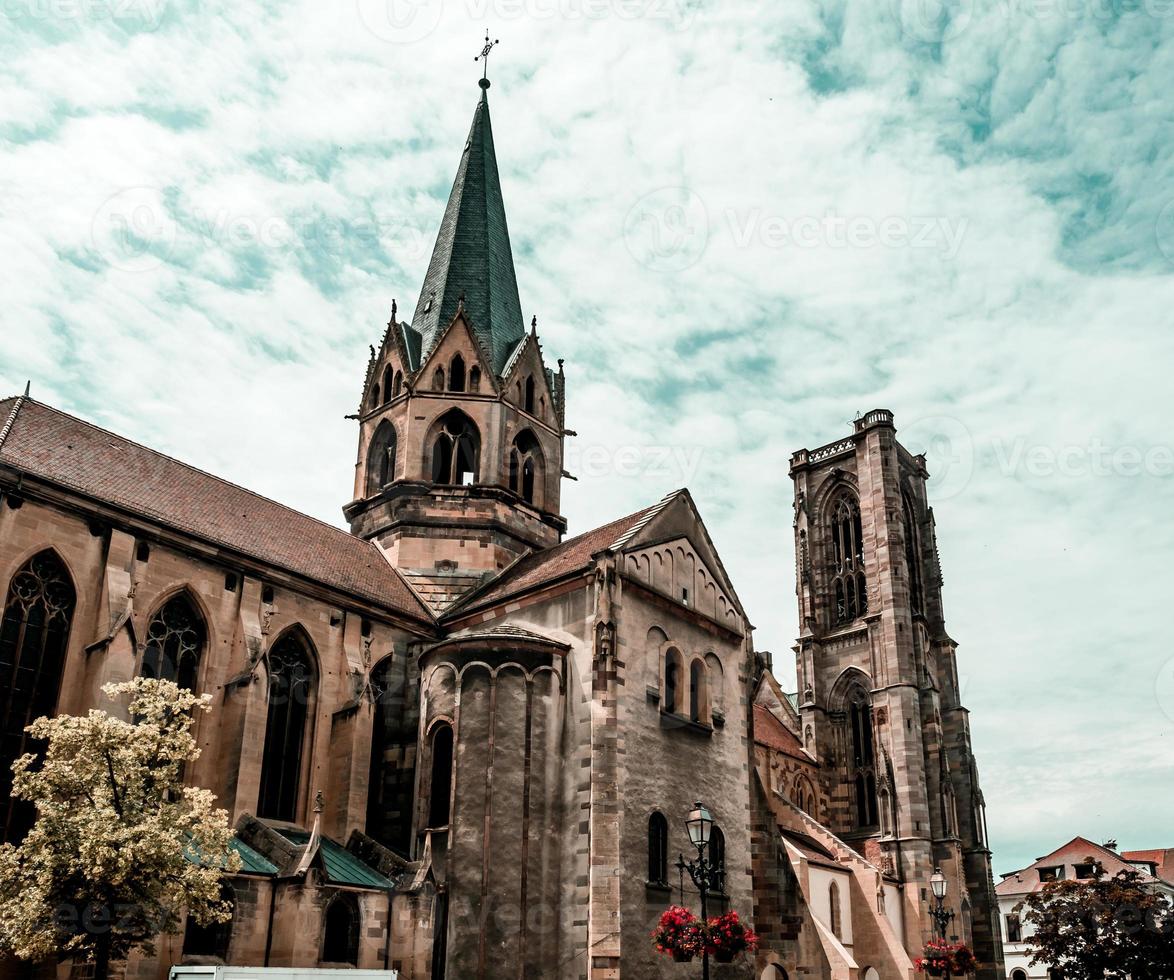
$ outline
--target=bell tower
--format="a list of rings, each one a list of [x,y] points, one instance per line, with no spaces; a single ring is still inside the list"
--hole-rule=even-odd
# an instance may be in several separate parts
[[[915,948],[931,936],[929,877],[939,866],[951,881],[948,893],[956,917],[951,930],[975,949],[982,980],[1002,977],[1002,955],[984,809],[966,710],[961,703],[954,642],[946,631],[933,512],[927,500],[925,458],[912,455],[898,442],[892,413],[879,408],[857,419],[850,436],[814,449],[792,454],[789,472],[794,482],[797,590],[801,630],[795,649],[804,745],[819,758],[828,806],[826,825],[853,847],[904,884],[908,948]]]
[[[516,281],[489,113],[485,77],[412,321],[400,321],[395,302],[378,350],[372,347],[358,413],[359,435],[353,500],[343,508],[354,534],[373,540],[437,613],[524,553],[557,544],[567,524],[560,514],[560,484],[563,467],[565,380],[561,359],[556,372],[547,367],[538,338],[536,317],[525,327]]]

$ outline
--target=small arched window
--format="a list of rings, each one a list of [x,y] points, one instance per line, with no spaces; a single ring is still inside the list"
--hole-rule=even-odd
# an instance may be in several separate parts
[[[434,730],[431,742],[431,765],[430,774],[428,827],[434,829],[447,826],[449,822],[453,760],[453,729],[447,724],[439,724]]]
[[[0,627],[0,842],[19,843],[33,823],[36,811],[30,802],[11,797],[11,763],[34,747],[25,727],[37,717],[54,714],[77,595],[63,563],[54,552],[46,550],[35,555],[14,574],[9,586]]]
[[[541,448],[536,438],[530,430],[524,430],[515,439],[511,447],[508,463],[508,486],[511,491],[520,495],[526,502],[541,506],[543,469]]]
[[[357,965],[360,928],[360,914],[357,901],[352,894],[342,893],[335,896],[328,905],[324,919],[324,923],[321,958],[321,962]]]
[[[167,601],[155,614],[148,625],[146,646],[141,667],[142,677],[172,681],[189,690],[196,690],[199,664],[206,639],[206,631],[203,619],[186,593],[179,593]]]
[[[655,810],[649,817],[648,832],[648,881],[653,884],[668,885],[668,828],[667,821],[663,814]]]
[[[726,843],[723,831],[716,824],[711,827],[708,858],[711,868],[711,885],[714,891],[720,894],[724,894],[726,889]]]
[[[394,481],[397,446],[396,430],[390,421],[385,418],[376,429],[369,445],[367,459],[367,496],[377,493],[381,488]]]
[[[314,676],[310,655],[297,631],[289,631],[279,638],[268,653],[268,705],[260,784],[258,817],[288,821],[296,819],[299,787],[308,718],[315,687]]]
[[[683,666],[683,660],[680,652],[674,648],[667,651],[665,669],[665,689],[663,710],[668,713],[679,713],[681,709],[681,689]]]
[[[433,376],[433,390],[438,391],[443,391],[445,388],[445,375],[443,367],[437,367]]]
[[[385,402],[390,402],[393,396],[393,371],[391,365],[389,364],[384,367],[382,378],[383,396]]]
[[[456,392],[464,392],[466,384],[466,372],[464,359],[460,353],[455,353],[450,363],[449,374],[449,390]]]
[[[837,939],[841,939],[841,920],[840,893],[837,882],[830,882],[828,893],[829,911],[829,928],[832,933]]]
[[[369,400],[369,407],[373,409],[382,404],[381,391],[381,386],[378,380],[372,384]]]
[[[850,622],[867,613],[867,594],[864,565],[863,535],[859,503],[851,492],[844,491],[836,498],[832,508],[831,530],[832,582],[834,593],[834,618],[836,623]]]
[[[231,918],[224,922],[210,922],[200,925],[190,914],[186,920],[182,950],[183,956],[215,957],[225,962],[228,958],[228,954],[233,922]],[[230,906],[230,911],[235,915],[235,895],[232,888],[226,882],[220,885],[220,900]]]
[[[470,368],[469,375],[469,390],[473,392],[479,392],[481,384],[481,371],[478,365],[474,365]]]
[[[476,483],[480,443],[479,432],[471,419],[457,409],[453,409],[438,420],[433,429],[432,450],[432,482],[437,484],[462,486]]]
[[[535,406],[535,382],[533,376],[531,375],[526,377],[524,385],[524,410],[533,415]]]
[[[690,711],[689,715],[691,720],[698,723],[703,723],[706,707],[706,673],[704,663],[699,659],[695,659],[690,666]]]
[[[397,397],[402,393],[403,385],[403,376],[402,371],[397,370],[394,375],[392,386],[392,398]]]
[[[1028,975],[1024,970],[1020,969],[1012,970],[1011,980],[1028,980]]]

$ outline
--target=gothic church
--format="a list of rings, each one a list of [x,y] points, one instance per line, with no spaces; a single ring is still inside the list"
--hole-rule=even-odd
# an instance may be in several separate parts
[[[931,933],[928,877],[939,866],[949,879],[954,931],[977,950],[984,980],[1003,976],[982,800],[943,604],[924,460],[901,447],[890,412],[868,412],[842,440],[791,456],[800,632],[795,648],[799,692],[781,690],[691,496],[683,489],[611,523],[568,539],[559,501],[566,427],[564,365],[550,366],[519,301],[484,81],[411,322],[393,313],[363,377],[353,500],[343,506],[348,534],[28,397],[0,400],[0,839],[18,841],[34,816],[10,795],[9,763],[26,748],[25,724],[41,714],[107,708],[100,686],[140,674],[167,677],[214,697],[214,710],[196,721],[202,755],[188,773],[230,812],[243,868],[224,884],[235,915],[225,927],[188,927],[123,965],[127,978],[162,980],[173,963],[396,969],[404,980],[484,978],[669,978],[690,970],[655,954],[649,935],[665,905],[698,897],[673,864],[689,847],[682,819],[699,798],[717,820],[711,850],[724,869],[715,905],[749,918],[763,940],[755,956],[714,970],[717,977],[911,980],[912,960]],[[0,974],[52,975],[4,963]]]

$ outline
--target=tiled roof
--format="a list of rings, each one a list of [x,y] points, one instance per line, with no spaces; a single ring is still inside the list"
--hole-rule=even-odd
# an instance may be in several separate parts
[[[1064,867],[1064,880],[1076,880],[1075,865],[1084,863],[1090,857],[1100,862],[1106,874],[1111,877],[1123,870],[1136,870],[1123,856],[1083,837],[1076,837],[1058,849],[1040,858],[1029,867],[1005,877],[996,886],[996,893],[1001,896],[1021,895],[1041,890],[1044,885],[1040,878],[1040,869]],[[1143,879],[1152,882],[1157,880],[1142,871]]]
[[[139,516],[425,622],[432,620],[429,612],[374,544],[186,464],[32,399],[24,399],[0,449],[0,463],[133,513]],[[16,399],[0,400],[0,425],[11,416]]]
[[[594,555],[615,546],[648,515],[662,506],[663,502],[653,506],[572,538],[552,547],[526,555],[509,567],[483,592],[471,594],[467,602],[458,603],[453,610],[453,616],[463,615],[469,611],[544,585],[586,568]]]
[[[809,763],[813,761],[805,751],[799,739],[764,705],[755,704],[753,711],[755,741],[767,747]]]
[[[328,880],[335,884],[377,889],[389,889],[392,885],[391,881],[367,865],[355,855],[330,838],[322,836],[319,840],[319,853],[322,859],[322,866]],[[309,842],[311,834],[305,831],[297,830],[278,829],[278,832],[293,844],[303,847]]]
[[[506,361],[525,332],[508,233],[486,94],[483,88],[447,204],[411,325],[422,337],[422,354],[426,358],[455,315],[462,296],[465,314],[485,350],[491,352],[494,371],[500,375]]]
[[[1147,863],[1155,865],[1157,876],[1174,885],[1174,848],[1160,848],[1157,849],[1122,851],[1121,856],[1125,861]]]

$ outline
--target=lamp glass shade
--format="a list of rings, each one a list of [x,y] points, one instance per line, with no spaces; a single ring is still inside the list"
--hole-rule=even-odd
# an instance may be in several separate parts
[[[945,876],[939,868],[934,871],[930,878],[930,885],[934,899],[944,899],[947,891],[947,880]]]
[[[697,802],[694,809],[690,813],[687,819],[686,824],[691,842],[696,846],[708,845],[713,821],[710,812],[701,802]]]

